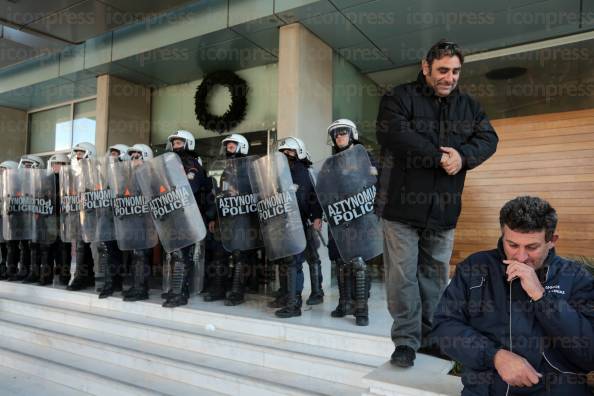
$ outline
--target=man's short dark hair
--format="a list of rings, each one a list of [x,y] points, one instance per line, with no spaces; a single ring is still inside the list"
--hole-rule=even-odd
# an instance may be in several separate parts
[[[461,64],[465,63],[464,62],[464,56],[460,48],[456,43],[442,39],[433,45],[429,50],[425,58],[430,67],[434,60],[442,58],[446,56],[458,56]]]
[[[522,196],[514,199],[506,203],[500,211],[500,224],[503,229],[504,224],[513,231],[525,233],[545,231],[545,239],[547,242],[551,240],[555,231],[558,219],[555,209],[545,200],[538,197]]]

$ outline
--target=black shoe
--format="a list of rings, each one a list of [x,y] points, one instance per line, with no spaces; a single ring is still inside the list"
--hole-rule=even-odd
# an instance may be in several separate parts
[[[126,291],[125,295],[123,297],[123,301],[138,301],[145,300],[149,299],[149,294],[147,290],[143,289],[135,288],[134,287]]]
[[[173,293],[170,289],[169,291],[162,293],[161,296],[162,299],[169,299],[173,294]]]
[[[339,302],[339,303],[336,308],[336,309],[331,312],[331,317],[340,318],[349,315],[353,314],[353,305],[350,303],[343,304]]]
[[[434,357],[442,359],[451,361],[452,359],[448,356],[442,353],[438,346],[434,345],[430,345],[432,346],[426,346],[419,348],[418,352],[427,355],[434,356]]]
[[[212,302],[221,300],[225,299],[225,292],[222,290],[217,291],[213,290],[204,293],[203,298],[204,302]]]
[[[280,318],[287,318],[301,316],[301,310],[297,304],[292,304],[294,305],[289,305],[276,311],[275,312],[275,316],[279,317]]]
[[[280,295],[275,297],[275,299],[267,303],[267,307],[272,308],[282,308],[286,306],[287,304],[287,297],[285,293],[284,295]]]
[[[4,280],[8,279],[8,270],[6,265],[4,264],[0,264],[0,280]]]
[[[167,307],[171,308],[180,306],[185,305],[188,303],[188,298],[182,295],[170,294],[169,298],[162,304],[163,307]]]
[[[411,367],[414,365],[414,361],[416,357],[416,354],[413,348],[405,345],[398,345],[391,356],[390,363],[393,365],[404,368]]]
[[[98,299],[103,299],[113,295],[114,291],[113,287],[111,286],[103,286],[99,291]]]
[[[245,301],[244,294],[242,293],[237,293],[231,292],[227,297],[225,300],[224,305],[227,306],[235,306],[241,304]]]
[[[312,293],[306,301],[306,304],[309,305],[318,305],[323,303],[324,295],[320,293],[316,294],[314,294]]]
[[[357,326],[368,326],[369,324],[369,319],[367,315],[362,315],[360,316],[355,316]]]
[[[38,276],[31,273],[22,281],[22,283],[27,284],[37,283],[39,282],[39,278]]]
[[[75,277],[71,284],[67,286],[67,290],[72,291],[76,291],[85,289],[95,285],[83,278],[77,278]]]

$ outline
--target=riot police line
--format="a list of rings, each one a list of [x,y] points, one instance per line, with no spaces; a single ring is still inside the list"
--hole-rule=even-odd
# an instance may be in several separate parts
[[[277,308],[274,315],[285,318],[301,315],[304,261],[308,262],[312,292],[305,304],[316,305],[323,302],[321,261],[317,252],[321,242],[328,247],[330,259],[336,263],[339,298],[333,317],[355,316],[357,325],[368,325],[367,301],[371,284],[367,261],[382,253],[380,222],[373,212],[377,174],[373,159],[359,142],[356,124],[342,118],[329,125],[328,134],[333,146],[333,156],[313,165],[303,142],[294,136],[282,139],[274,152],[260,158],[249,154],[249,142],[241,134],[232,134],[221,141],[221,158],[210,165],[208,174],[202,166],[195,150],[196,142],[191,132],[179,130],[167,138],[167,153],[155,157],[149,146],[143,144],[110,146],[105,156],[98,156],[92,143],[78,143],[69,155],[59,154],[50,157],[46,170],[42,159],[33,155],[22,156],[19,165],[9,160],[0,164],[2,232],[0,278],[44,285],[57,281],[73,291],[96,286],[101,299],[121,291],[125,301],[148,300],[153,249],[160,244],[166,254],[163,288],[164,308],[187,304],[191,291],[200,292],[205,301],[224,300],[225,305],[238,305],[245,301],[246,274],[258,259],[255,252],[264,250],[267,261],[277,266],[279,288],[267,306]],[[122,292],[124,275],[132,272],[133,286]],[[328,219],[329,235],[321,235],[322,218]],[[124,259],[131,256],[131,271],[125,271]],[[206,261],[195,258],[206,249]],[[71,252],[75,252],[73,272],[70,267]]]

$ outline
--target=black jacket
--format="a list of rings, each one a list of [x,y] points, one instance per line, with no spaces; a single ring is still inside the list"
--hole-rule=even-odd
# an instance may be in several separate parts
[[[289,161],[289,163],[291,176],[294,184],[298,185],[296,195],[304,229],[307,225],[307,220],[313,221],[314,219],[322,217],[322,210],[316,195],[310,175],[309,170],[303,162],[299,160]]]
[[[207,223],[214,212],[214,201],[207,199],[212,190],[212,180],[208,178],[204,169],[195,157],[190,153],[184,151],[175,153],[179,155],[185,171],[188,176],[188,180],[204,221]]]
[[[494,368],[493,357],[499,348],[509,350],[525,358],[536,370],[544,375],[539,384],[523,390],[512,387],[509,394],[546,394],[543,389],[552,390],[551,394],[570,395],[583,394],[583,377],[581,386],[564,388],[553,366],[564,372],[585,373],[594,369],[594,280],[591,274],[581,265],[558,256],[551,250],[540,272],[545,290],[544,297],[533,303],[522,288],[519,280],[512,281],[511,286],[506,277],[506,265],[501,262],[505,257],[500,241],[498,249],[473,254],[456,267],[456,273],[441,299],[434,317],[433,341],[439,344],[443,352],[462,364],[464,370],[462,380],[465,387],[462,395],[491,395],[506,394],[507,387]],[[567,374],[564,382],[580,381],[578,376]]]
[[[461,196],[467,171],[481,164],[495,152],[498,138],[487,117],[476,100],[456,89],[447,97],[441,98],[435,95],[433,89],[426,84],[424,76],[420,73],[417,81],[396,87],[382,98],[377,119],[377,138],[381,148],[381,159],[379,187],[376,203],[378,215],[388,220],[401,222],[418,227],[444,230],[455,228],[461,209]],[[463,167],[457,175],[449,176],[439,165],[442,154],[439,149],[443,146],[455,148],[463,158]]]

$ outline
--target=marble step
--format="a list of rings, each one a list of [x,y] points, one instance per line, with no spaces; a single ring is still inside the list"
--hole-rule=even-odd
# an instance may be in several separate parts
[[[297,344],[345,351],[352,355],[375,356],[374,364],[380,364],[388,357],[393,346],[389,337],[367,334],[365,330],[353,325],[346,330],[341,330],[325,327],[318,318],[311,325],[297,324],[295,318],[281,320],[270,317],[256,318],[247,316],[247,308],[255,304],[258,312],[265,312],[265,301],[250,301],[236,307],[225,307],[221,304],[200,302],[198,298],[192,299],[189,305],[171,309],[164,309],[160,306],[161,301],[153,292],[151,300],[132,303],[124,302],[119,298],[98,299],[96,295],[90,292],[68,292],[59,288],[41,287],[16,283],[0,282],[0,297],[19,298],[35,303],[40,303],[48,305],[60,302],[75,306],[79,306],[91,313],[101,309],[130,315],[134,314],[145,319],[152,319],[175,325],[188,324],[198,328],[214,328],[218,331],[227,331],[270,340],[282,340]],[[323,318],[327,321],[337,321],[333,318]]]
[[[29,348],[46,350],[37,354],[27,353],[32,356],[53,356],[52,361],[67,364],[74,359],[84,359],[92,368],[96,364],[104,368],[111,367],[115,373],[122,375],[129,371],[135,372],[139,378],[143,377],[189,387],[203,388],[209,391],[232,395],[254,394],[263,395],[335,395],[360,395],[364,388],[348,386],[337,383],[299,375],[279,369],[270,369],[175,348],[140,341],[121,336],[103,333],[101,329],[91,330],[63,324],[11,314],[1,313],[0,318],[0,331],[5,339],[0,342],[0,347],[12,343],[22,343]],[[105,377],[120,379],[112,374]],[[171,394],[190,394],[176,391]]]
[[[70,333],[87,329],[94,331],[99,328],[104,335],[148,343],[152,345],[178,349],[213,357],[233,360],[259,367],[273,369],[280,368],[291,373],[352,386],[361,386],[363,377],[386,360],[378,357],[281,340],[275,340],[209,328],[198,328],[194,326],[147,319],[135,314],[124,314],[95,308],[92,315],[84,310],[80,310],[80,306],[63,303],[36,304],[3,296],[0,299],[0,318],[19,323],[28,323],[29,317],[34,322],[29,325],[39,324],[42,328]],[[63,327],[62,323],[68,323],[70,327]],[[312,331],[311,337],[315,337],[316,333]]]

